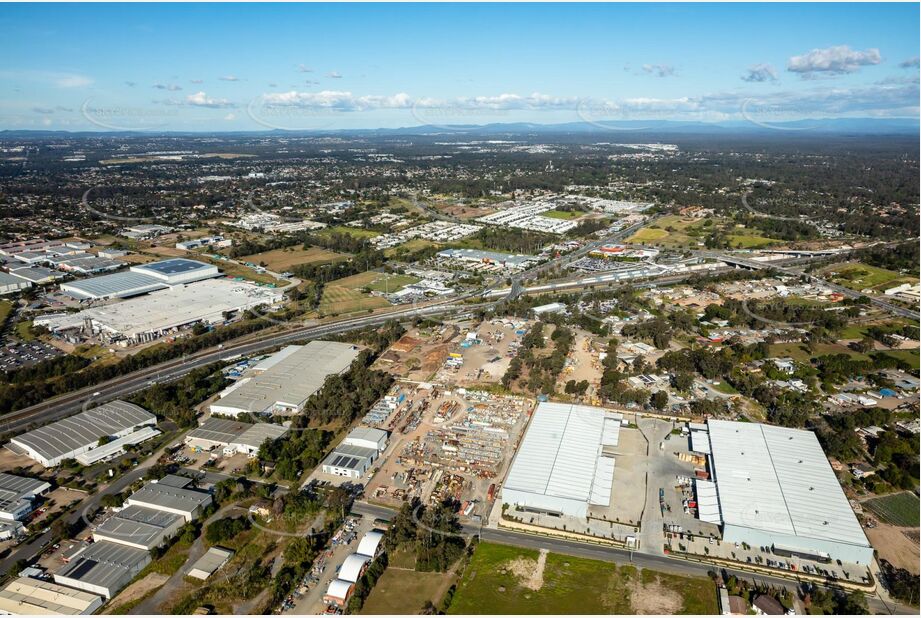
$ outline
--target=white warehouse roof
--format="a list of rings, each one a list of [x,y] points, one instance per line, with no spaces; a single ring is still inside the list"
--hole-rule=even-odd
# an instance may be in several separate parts
[[[585,514],[588,505],[609,505],[613,479],[614,461],[604,448],[617,446],[622,415],[596,407],[544,402],[539,404],[533,415],[503,488],[503,498],[505,502],[581,516]]]
[[[814,433],[808,431],[751,423],[710,420],[708,426],[721,515],[725,526],[751,529],[774,535],[782,545],[795,545],[820,550],[829,544],[856,546],[854,550],[866,556],[869,543]]]
[[[19,615],[85,615],[92,614],[103,604],[102,596],[37,579],[21,577],[13,580],[0,591],[0,614]]]
[[[359,543],[356,554],[367,556],[373,558],[375,556],[384,536],[383,532],[379,530],[371,530],[365,534]]]
[[[369,556],[357,554],[350,554],[342,563],[339,573],[338,578],[349,582],[356,583],[360,577],[364,568],[371,560]]]

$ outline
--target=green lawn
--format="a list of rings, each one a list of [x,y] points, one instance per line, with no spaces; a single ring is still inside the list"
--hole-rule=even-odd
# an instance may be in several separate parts
[[[728,236],[729,246],[733,248],[746,249],[759,248],[769,246],[778,242],[774,239],[760,235],[757,231],[751,230],[744,230],[736,229]]]
[[[347,226],[333,226],[324,229],[317,233],[321,235],[329,235],[333,233],[347,234],[359,238],[371,238],[380,235],[380,232]]]
[[[623,614],[648,613],[717,614],[716,588],[709,579],[673,576],[647,570],[640,573],[633,567],[551,553],[547,556],[542,585],[536,590],[521,584],[535,570],[538,551],[481,542],[460,580],[448,614]]]
[[[359,614],[392,615],[419,613],[428,602],[438,605],[441,597],[448,586],[452,576],[446,573],[426,572],[388,568],[378,580],[363,606]]]
[[[846,263],[833,265],[823,269],[823,273],[830,276],[832,281],[841,285],[857,291],[869,288],[878,289],[880,292],[898,283],[905,282],[917,282],[917,278],[904,277],[900,273],[893,271],[860,263]]]
[[[5,300],[0,300],[0,328],[4,325],[9,317],[12,311],[12,302]]]
[[[772,344],[768,346],[770,357],[789,357],[799,362],[806,363],[810,361],[811,357],[807,350],[805,345],[800,343],[786,343],[782,344]],[[858,352],[840,344],[817,344],[816,351],[813,357],[818,357],[827,355],[846,354],[856,359],[863,360],[869,360],[868,356]]]
[[[869,500],[862,504],[872,511],[881,519],[895,526],[912,527],[918,527],[921,523],[919,516],[919,498],[909,492],[902,492]]]
[[[579,218],[585,214],[584,212],[572,211],[551,210],[541,213],[542,216],[545,216],[550,218],[567,220]]]
[[[913,369],[917,369],[921,368],[921,357],[919,357],[919,349],[905,349],[903,350],[887,350],[885,354],[902,360],[908,363]]]

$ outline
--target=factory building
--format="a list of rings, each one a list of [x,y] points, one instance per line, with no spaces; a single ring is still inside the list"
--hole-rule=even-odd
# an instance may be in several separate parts
[[[211,450],[221,447],[225,455],[232,455],[236,453],[245,453],[251,456],[255,456],[262,445],[266,440],[274,440],[282,437],[287,433],[288,429],[280,425],[268,423],[258,423],[254,424],[228,419],[209,417],[199,427],[188,434],[185,441],[192,449]]]
[[[37,461],[47,468],[59,465],[63,460],[77,457],[99,447],[99,439],[106,437],[116,439],[129,438],[129,442],[150,435],[149,427],[156,425],[156,417],[138,406],[127,402],[117,400],[103,404],[98,407],[25,433],[13,438],[8,445],[9,450],[25,455]]]
[[[150,552],[123,544],[106,541],[100,541],[88,545],[53,576],[55,583],[99,595],[110,599],[129,583],[151,560]]]
[[[125,506],[137,506],[157,511],[181,516],[185,522],[190,522],[198,518],[201,514],[212,502],[212,498],[209,493],[191,488],[192,479],[174,475],[168,475],[156,482],[150,482],[134,493],[125,502]]]
[[[502,501],[525,511],[586,518],[589,506],[610,506],[615,460],[611,450],[618,445],[622,415],[601,408],[560,403],[542,402],[535,410],[513,461],[502,490]]]
[[[698,440],[702,448],[709,447],[715,486],[715,497],[709,487],[703,487],[704,495],[717,500],[719,516],[724,542],[773,547],[774,553],[798,556],[809,559],[836,560],[867,565],[873,560],[873,551],[814,433],[809,431],[752,423],[712,420],[707,423],[709,441]]]
[[[300,412],[309,397],[321,388],[330,375],[345,373],[360,351],[356,346],[344,343],[323,341],[312,341],[304,345],[287,346],[252,369],[256,375],[240,381],[231,388],[224,391],[220,399],[210,405],[210,413],[231,416],[236,416],[244,412],[259,414],[294,414]]]
[[[188,285],[167,286],[158,281],[135,289],[149,294],[117,303],[91,308],[75,313],[58,314],[36,319],[35,323],[59,334],[71,332],[96,335],[103,340],[128,345],[150,341],[175,333],[196,323],[221,324],[231,315],[254,308],[275,306],[282,301],[283,295],[281,291],[251,284],[223,279],[212,279]],[[124,273],[131,277],[140,276],[134,273]]]
[[[150,550],[162,545],[170,538],[176,534],[185,523],[185,519],[180,515],[173,513],[137,506],[127,506],[110,517],[97,527],[93,534],[95,541],[109,541],[144,550]]]
[[[114,298],[125,298],[216,277],[220,274],[216,266],[201,262],[182,258],[176,258],[152,263],[132,266],[128,271],[61,284],[61,290],[74,297],[83,300],[98,300]]]
[[[322,464],[322,471],[327,474],[357,479],[363,476],[386,447],[387,439],[387,433],[381,430],[361,427],[352,430],[348,435],[324,460]]]
[[[42,580],[25,577],[20,577],[13,580],[0,590],[0,615],[92,615],[104,604],[101,596],[80,590],[70,588]]]
[[[0,271],[0,296],[5,295],[15,294],[30,288],[32,287],[32,283],[25,279]]]
[[[33,502],[51,488],[51,484],[43,480],[19,476],[0,472],[0,520],[9,522],[23,520],[33,511]]]

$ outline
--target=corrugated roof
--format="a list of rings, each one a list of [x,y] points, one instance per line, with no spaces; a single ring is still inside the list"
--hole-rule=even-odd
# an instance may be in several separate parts
[[[869,547],[868,542],[814,433],[808,431],[751,423],[711,420],[708,426],[723,523],[767,531]]]
[[[107,541],[102,541],[91,544],[78,556],[56,573],[56,577],[64,577],[106,588],[111,588],[123,585],[130,576],[132,571],[149,562],[150,556],[149,551]]]
[[[268,423],[257,423],[245,431],[230,443],[237,444],[253,448],[258,448],[267,440],[275,440],[285,435],[288,429],[280,425]]]
[[[42,492],[50,488],[50,484],[40,479],[36,479],[8,474],[0,471],[0,511],[6,511],[11,507],[20,503],[29,496],[34,496],[38,492]]]
[[[197,428],[193,430],[187,435],[187,439],[198,439],[211,441],[226,444],[233,442],[239,437],[252,428],[253,424],[232,420],[214,417],[209,417]]]
[[[0,592],[0,613],[9,613],[13,615],[38,615],[42,614],[69,615],[79,615],[88,613],[96,605],[101,604],[102,597],[91,593],[32,578],[18,578],[6,585]]]
[[[284,351],[284,357],[264,372],[216,402],[215,406],[253,412],[262,412],[276,405],[299,407],[314,393],[320,389],[328,376],[345,371],[359,354],[358,348],[350,344],[325,341],[312,341],[292,353]]]
[[[601,503],[610,503],[610,489],[607,490],[607,502],[602,487],[607,476],[613,473],[613,460],[602,455],[603,446],[616,446],[621,415],[596,407],[547,402],[539,404],[533,415],[505,483],[505,488],[526,492],[579,500],[592,504],[593,497]],[[599,480],[593,487],[596,474]]]
[[[129,504],[142,503],[141,505],[152,505],[152,508],[159,507],[178,510],[188,513],[194,511],[197,507],[209,504],[212,498],[207,492],[156,483],[149,483],[128,497]]]
[[[13,440],[29,447],[49,460],[62,456],[89,445],[95,445],[102,436],[111,436],[136,426],[156,423],[156,417],[137,405],[122,401],[116,400],[62,420],[17,436]]]
[[[161,280],[146,274],[129,271],[125,271],[62,284],[61,289],[69,294],[81,298],[91,299],[102,298],[117,298],[137,295],[169,287]]]
[[[228,549],[217,547],[211,547],[205,554],[194,563],[190,569],[189,574],[194,577],[201,575],[208,577],[216,571],[234,555],[233,551]]]
[[[343,562],[338,575],[339,579],[353,583],[357,583],[363,569],[371,560],[369,556],[357,554],[350,554]]]
[[[164,531],[175,526],[184,520],[182,516],[139,506],[128,506],[106,520],[97,527],[94,536],[105,537],[109,540],[120,542],[136,544],[151,545],[159,540]]]

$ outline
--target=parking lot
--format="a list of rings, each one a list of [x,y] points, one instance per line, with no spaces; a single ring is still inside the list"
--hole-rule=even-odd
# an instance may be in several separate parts
[[[9,339],[0,346],[0,371],[6,372],[13,371],[34,365],[40,362],[58,357],[63,354],[60,350],[41,341],[21,342]]]

